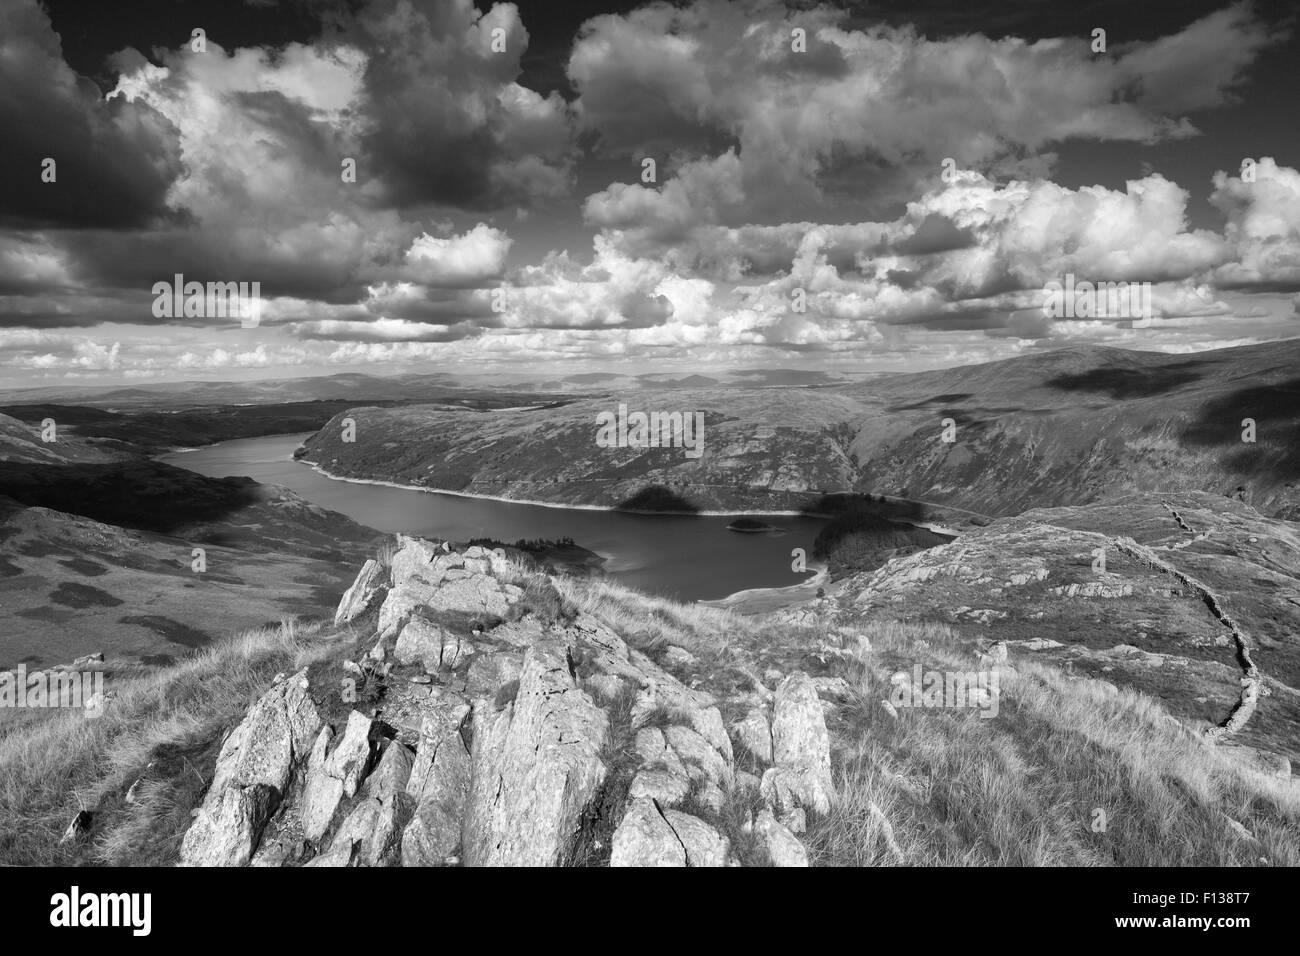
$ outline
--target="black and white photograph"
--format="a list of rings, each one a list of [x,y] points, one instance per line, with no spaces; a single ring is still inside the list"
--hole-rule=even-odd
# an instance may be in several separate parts
[[[995,886],[988,912],[1068,872],[1114,890],[1073,893],[1056,932],[1085,917],[1114,938],[1206,933],[1223,945],[1268,922],[1239,874],[1300,866],[1300,57],[1300,7],[1270,0],[0,0],[0,878],[48,875],[32,924],[147,937],[168,886],[293,893],[401,885],[401,868],[838,868],[887,915],[892,886]],[[272,872],[306,867],[385,870],[342,880]],[[129,868],[158,896],[109,892]],[[807,878],[760,877],[774,899]]]

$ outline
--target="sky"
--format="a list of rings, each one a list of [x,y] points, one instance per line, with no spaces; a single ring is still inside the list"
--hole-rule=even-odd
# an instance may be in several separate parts
[[[0,0],[0,382],[8,387],[422,371],[510,377],[760,367],[866,372],[944,367],[1081,344],[1185,352],[1300,336],[1300,41],[1292,3],[975,0],[596,2],[473,3],[469,0],[75,0]],[[1149,284],[1151,314],[1097,316],[1044,310],[1045,292],[1069,281]],[[177,316],[159,283],[258,283],[257,322],[220,314],[200,300]]]

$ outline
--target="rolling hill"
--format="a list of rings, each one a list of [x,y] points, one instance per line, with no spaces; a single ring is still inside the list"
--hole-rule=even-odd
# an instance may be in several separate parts
[[[415,405],[390,409],[360,406],[337,416],[305,443],[300,456],[339,477],[377,479],[434,489],[558,503],[615,506],[634,504],[651,489],[676,510],[788,510],[813,508],[828,491],[882,494],[918,502],[917,516],[939,505],[994,516],[1142,491],[1203,491],[1247,500],[1266,514],[1300,515],[1300,339],[1182,356],[1090,347],[1043,352],[994,363],[815,388],[700,388],[608,390],[579,397],[561,407],[474,411]],[[681,448],[607,448],[596,445],[597,416],[621,405],[642,412],[703,412],[705,425],[702,455],[690,459]],[[1255,442],[1242,441],[1245,418],[1255,421]],[[355,441],[348,442],[344,419],[355,422]]]

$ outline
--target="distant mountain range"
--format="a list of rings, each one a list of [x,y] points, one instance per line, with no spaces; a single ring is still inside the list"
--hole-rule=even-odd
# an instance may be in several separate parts
[[[148,384],[129,387],[81,386],[50,386],[0,389],[0,405],[64,404],[123,409],[154,408],[190,408],[204,406],[339,401],[370,402],[443,402],[490,401],[504,406],[534,403],[572,392],[631,387],[696,388],[719,386],[754,387],[807,387],[886,378],[889,373],[851,374],[810,370],[770,369],[721,370],[707,375],[684,373],[655,373],[633,374],[605,372],[581,373],[564,377],[490,376],[435,372],[376,375],[352,372],[323,376],[231,382],[195,381]]]

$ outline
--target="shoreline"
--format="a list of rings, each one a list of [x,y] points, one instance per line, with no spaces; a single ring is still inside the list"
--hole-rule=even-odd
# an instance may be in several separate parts
[[[292,451],[285,460],[306,465],[318,474],[331,480],[356,484],[374,485],[402,490],[519,505],[565,510],[600,511],[655,517],[800,517],[828,521],[836,516],[831,514],[799,511],[667,511],[636,509],[623,509],[605,505],[569,504],[431,488],[378,479],[354,478],[332,474],[316,462],[294,457]],[[829,580],[829,566],[824,564],[815,567],[815,573],[798,584],[742,589],[720,598],[698,600],[693,603],[746,613],[760,613],[785,607],[815,598],[817,587],[823,587]],[[962,532],[934,522],[910,522],[892,518],[888,520],[955,538]],[[602,565],[606,568],[617,557],[593,550],[602,560]],[[200,448],[173,449],[167,454],[179,454]],[[289,437],[301,434],[310,435],[315,433],[289,433]],[[744,605],[749,605],[752,610],[744,611]]]
[[[742,614],[766,613],[816,598],[816,590],[829,583],[829,565],[816,566],[814,575],[794,584],[774,587],[743,589],[719,599],[701,599],[694,603],[726,610],[732,610]],[[773,604],[768,608],[765,604]],[[745,604],[750,606],[747,611]]]
[[[717,511],[713,510],[683,511],[632,509],[606,505],[570,504],[440,489],[405,484],[379,479],[369,479],[346,477],[332,474],[316,463],[301,459],[291,459],[308,465],[313,471],[332,480],[361,484],[375,485],[419,492],[563,510],[605,511],[647,516],[696,517],[733,517],[749,515],[759,515],[769,517],[802,517],[820,520],[835,517],[829,514],[791,510],[781,511]]]
[[[832,520],[837,514],[796,510],[761,511],[757,510],[709,510],[687,511],[635,509],[604,505],[562,503],[442,489],[406,484],[380,479],[369,479],[340,476],[329,472],[316,462],[297,458],[291,453],[287,460],[305,464],[322,476],[333,480],[359,484],[368,484],[426,493],[564,510],[608,511],[645,516],[702,517],[804,517],[819,520]],[[963,534],[959,530],[934,522],[915,522],[892,517],[887,520],[955,538]],[[170,449],[166,455],[198,451],[223,442],[203,446]],[[279,436],[256,436],[268,438],[275,437],[312,436],[315,432],[294,432]],[[930,507],[948,507],[940,505]],[[236,441],[247,439],[230,439]]]

